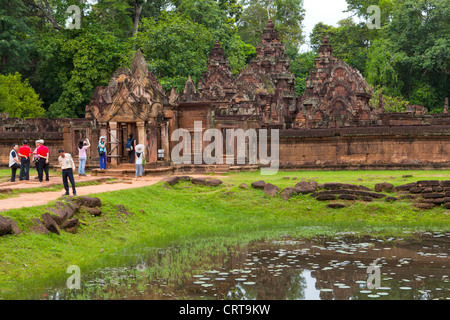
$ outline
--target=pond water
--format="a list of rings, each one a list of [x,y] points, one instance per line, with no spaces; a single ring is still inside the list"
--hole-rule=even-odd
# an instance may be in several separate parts
[[[81,276],[81,289],[67,289],[66,283],[42,289],[40,299],[214,299],[303,300],[332,299],[341,300],[364,299],[419,299],[423,300],[440,299],[450,300],[450,232],[437,233],[425,232],[408,239],[396,238],[379,239],[371,237],[360,238],[346,235],[335,237],[317,237],[309,240],[286,237],[269,240],[252,241],[245,244],[220,242],[194,242],[162,249],[143,248],[139,253],[133,252],[133,263],[117,267],[105,267]]]

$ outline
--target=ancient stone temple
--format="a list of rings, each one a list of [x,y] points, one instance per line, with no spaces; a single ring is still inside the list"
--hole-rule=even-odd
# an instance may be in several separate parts
[[[369,101],[372,96],[372,91],[368,84],[358,70],[348,65],[342,61],[332,56],[332,49],[326,36],[323,42],[319,49],[319,55],[315,60],[316,69],[310,71],[310,75],[306,80],[306,89],[299,102],[298,108],[299,112],[296,118],[296,127],[301,128],[321,128],[376,125],[381,123],[378,110],[374,110],[369,104]]]
[[[181,112],[180,117],[182,118],[186,115],[187,109],[193,110],[194,104],[198,107],[203,106],[204,112],[209,112],[216,128],[220,129],[233,128],[259,128],[269,126],[277,126],[281,128],[291,127],[294,118],[297,99],[295,92],[294,76],[289,69],[290,61],[285,52],[285,46],[280,40],[280,36],[274,28],[274,23],[270,19],[261,37],[261,42],[257,49],[257,56],[234,78],[224,51],[217,41],[207,61],[207,71],[203,75],[197,90],[190,77],[186,83],[185,89],[178,99],[178,108]]]
[[[56,150],[62,147],[77,157],[77,143],[80,138],[89,138],[94,146],[101,135],[107,138],[108,168],[127,162],[128,156],[125,146],[128,135],[132,132],[138,143],[148,145],[147,167],[156,170],[161,166],[176,171],[180,166],[174,164],[170,154],[179,141],[172,141],[172,135],[176,129],[182,129],[193,135],[196,122],[202,122],[202,130],[216,129],[224,134],[229,129],[264,129],[279,130],[279,161],[281,168],[345,169],[352,168],[450,168],[450,117],[446,100],[443,114],[428,114],[424,106],[408,106],[405,113],[384,113],[382,98],[377,109],[370,107],[369,101],[372,96],[372,90],[359,71],[333,56],[333,51],[326,37],[315,60],[315,68],[306,80],[304,95],[296,94],[294,76],[290,70],[290,61],[285,52],[285,48],[273,23],[269,20],[262,34],[260,43],[256,49],[256,57],[242,70],[235,77],[220,42],[215,43],[206,62],[206,70],[197,84],[189,76],[182,92],[177,93],[173,87],[168,95],[150,71],[142,53],[138,50],[130,68],[120,68],[114,72],[108,85],[97,87],[89,104],[86,108],[86,119],[12,119],[5,115],[0,115],[0,162],[7,164],[11,143],[26,139],[31,140],[44,139],[51,149],[52,162],[56,162]],[[98,166],[98,155],[95,149],[88,150],[88,166]],[[208,144],[204,140],[201,145],[192,145],[191,150],[182,154],[192,157],[194,152],[202,152]],[[247,140],[244,147],[248,148]]]
[[[169,104],[169,100],[157,79],[149,70],[146,62],[140,50],[138,50],[134,58],[131,69],[121,68],[116,71],[110,81],[108,87],[96,87],[92,100],[86,108],[86,118],[95,118],[99,124],[101,136],[105,136],[110,145],[108,156],[113,164],[118,164],[126,160],[127,154],[125,147],[128,136],[131,132],[139,143],[146,143],[149,137],[150,156],[149,161],[156,162],[158,148],[165,150],[165,157],[169,152],[169,123],[173,118],[174,114]]]

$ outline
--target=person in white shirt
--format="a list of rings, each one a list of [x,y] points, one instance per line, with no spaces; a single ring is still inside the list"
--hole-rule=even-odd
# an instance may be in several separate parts
[[[135,174],[136,178],[134,179],[139,180],[137,179],[142,180],[142,177],[144,173],[144,156],[145,146],[142,144],[140,144],[135,147],[135,156],[136,172]]]
[[[9,167],[11,168],[12,172],[11,178],[11,182],[15,182],[16,174],[18,168],[19,170],[21,162],[19,161],[18,152],[19,147],[17,143],[15,143],[16,144],[13,144],[11,152],[10,150],[9,163]]]
[[[58,160],[60,167],[61,165],[62,172],[62,176],[64,188],[66,192],[66,193],[62,195],[69,195],[69,185],[68,180],[70,181],[72,188],[73,192],[73,196],[76,196],[76,191],[74,177],[73,173],[75,170],[75,164],[72,157],[69,153],[64,153],[66,152],[62,149],[60,150],[59,151],[59,156]]]

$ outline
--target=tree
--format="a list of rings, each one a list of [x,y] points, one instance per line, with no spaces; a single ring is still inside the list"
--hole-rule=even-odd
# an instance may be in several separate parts
[[[338,26],[336,27],[331,26],[321,23],[316,24],[310,36],[311,46],[314,51],[317,51],[322,42],[324,36],[328,36],[333,50],[333,56],[342,60],[352,66],[356,68],[365,75],[366,61],[368,52],[369,44],[366,25],[363,23],[356,24],[351,17],[338,22]]]
[[[41,59],[38,70],[37,90],[46,94],[45,99],[48,106],[48,117],[84,117],[85,107],[89,102],[96,86],[107,84],[113,72],[118,68],[123,65],[130,50],[130,43],[123,42],[112,35],[94,26],[87,26],[78,30],[65,30],[57,34],[51,34],[41,39],[40,48]]]
[[[298,95],[302,95],[305,90],[305,82],[307,77],[309,77],[310,71],[315,68],[315,62],[314,60],[316,56],[315,52],[310,51],[310,52],[291,54],[291,62],[290,71],[294,74],[295,78],[295,84],[296,90]]]
[[[275,28],[279,31],[282,41],[288,46],[292,45],[297,48],[303,43],[304,39],[302,33],[302,22],[304,18],[303,0],[243,0],[244,10],[238,21],[239,34],[244,42],[251,44],[255,46],[260,42],[260,38],[269,18],[274,22]]]
[[[253,45],[243,42],[240,37],[237,33],[236,33],[226,39],[222,41],[222,46],[229,62],[230,67],[232,68],[233,74],[237,74],[250,62],[252,58],[256,57],[256,49]]]
[[[11,73],[16,71],[24,73],[27,72],[30,67],[32,56],[35,51],[35,47],[32,35],[33,35],[34,31],[29,25],[29,18],[25,16],[27,11],[26,7],[22,1],[14,0],[0,0],[0,74],[6,74]]]
[[[194,22],[190,19],[176,12],[170,12],[168,13],[163,13],[158,21],[147,18],[142,19],[142,31],[138,33],[136,41],[137,45],[141,49],[149,64],[150,69],[159,80],[165,90],[170,90],[173,86],[180,92],[184,87],[185,81],[190,74],[195,82],[200,79],[201,73],[206,70],[206,60],[214,40],[211,34],[204,25]]]
[[[310,35],[310,46],[313,51],[318,52],[319,47],[322,43],[325,36],[330,37],[334,34],[334,27],[330,25],[327,25],[321,22],[318,22],[314,27]]]
[[[133,19],[130,12],[134,9],[128,0],[99,0],[96,4],[92,6],[92,12],[87,19],[87,23],[100,26],[106,32],[122,40],[126,40],[136,32],[137,32],[137,26],[133,25]]]
[[[45,113],[45,109],[41,107],[43,102],[39,97],[26,79],[22,81],[22,76],[16,72],[17,73],[6,75],[0,75],[0,112],[8,113],[10,117],[25,118],[29,118],[40,117]]]
[[[392,21],[382,29],[382,34],[386,44],[386,50],[395,54],[396,59],[393,67],[398,75],[398,81],[392,85],[397,86],[401,93],[410,103],[424,105],[432,112],[441,112],[444,99],[448,94],[448,76],[450,72],[450,25],[449,21],[450,7],[447,0],[404,0],[406,1],[395,1],[392,16]]]
[[[395,96],[391,96],[384,93],[386,88],[387,87],[382,87],[378,86],[373,89],[373,96],[369,102],[373,109],[379,109],[380,98],[380,94],[382,95],[384,112],[386,113],[399,112],[406,112],[406,106],[409,105],[409,102],[404,100],[401,96],[399,97]]]
[[[132,36],[135,37],[138,32],[141,19],[145,17],[150,18],[159,19],[160,15],[169,4],[171,0],[127,0],[133,8],[132,12],[133,26],[133,32]]]

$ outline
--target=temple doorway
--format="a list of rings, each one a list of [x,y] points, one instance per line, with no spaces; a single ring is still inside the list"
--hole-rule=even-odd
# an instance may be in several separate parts
[[[107,135],[108,149],[107,157],[110,164],[117,165],[129,162],[129,155],[126,149],[126,144],[130,134],[132,133],[135,140],[136,140],[136,144],[140,143],[138,137],[138,127],[136,122],[121,122],[117,123],[109,123],[108,126],[108,137]]]

